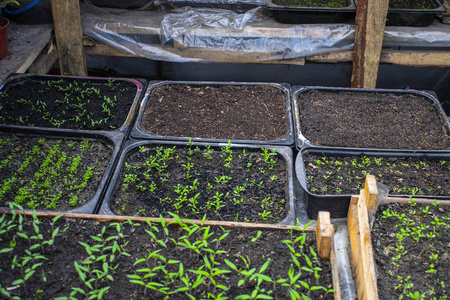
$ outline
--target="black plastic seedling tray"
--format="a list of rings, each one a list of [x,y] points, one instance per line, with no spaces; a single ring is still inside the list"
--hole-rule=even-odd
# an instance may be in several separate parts
[[[283,6],[275,4],[273,0],[269,0],[268,7],[273,13],[276,21],[288,24],[318,24],[323,23],[327,24],[332,23],[343,23],[352,18],[353,20],[356,13],[356,7],[353,0],[347,0],[348,4],[345,8],[331,8],[309,7],[305,7]]]
[[[238,144],[274,145],[285,146],[290,146],[294,144],[294,127],[292,119],[291,90],[290,85],[283,83],[254,83],[232,82],[207,82],[169,81],[162,81],[160,82],[150,83],[140,107],[136,121],[131,131],[130,136],[135,139],[145,139],[173,141],[181,141],[186,142],[190,140],[197,142],[227,143],[229,141]],[[273,140],[264,140],[224,139],[219,139],[199,137],[194,136],[188,137],[164,136],[146,132],[141,126],[144,112],[147,106],[151,105],[149,98],[154,89],[160,86],[173,84],[176,85],[201,86],[267,86],[276,88],[282,91],[285,95],[286,111],[286,123],[285,134]]]
[[[262,6],[266,5],[267,1],[263,0],[257,1],[259,0],[195,0],[191,1],[185,0],[165,0],[160,2],[162,8],[167,10],[185,7],[202,8],[220,9],[224,9],[242,13],[251,9]]]
[[[440,104],[435,93],[431,91],[403,90],[393,89],[395,90],[385,89],[363,89],[328,87],[295,86],[292,87],[293,93],[293,108],[292,108],[295,126],[296,146],[299,150],[305,147],[316,147],[332,149],[357,149],[369,151],[373,149],[384,151],[401,150],[407,152],[416,152],[416,150],[398,149],[384,149],[386,148],[381,142],[379,147],[375,148],[345,147],[339,147],[335,145],[318,145],[307,139],[301,129],[299,98],[302,93],[314,90],[323,91],[338,92],[373,93],[375,94],[380,93],[387,93],[397,95],[403,95],[408,94],[417,95],[423,97],[424,101],[427,101],[433,105],[442,123],[442,127],[445,132],[450,135],[450,124],[441,105]],[[450,149],[445,149],[441,150],[433,150],[438,151],[448,152]]]
[[[61,139],[79,141],[85,140],[94,141],[98,141],[106,145],[112,149],[112,152],[101,180],[91,200],[81,206],[65,211],[51,211],[55,212],[93,214],[97,209],[103,197],[120,154],[120,150],[125,140],[125,134],[122,132],[90,131],[61,130],[25,127],[19,129],[14,127],[6,127],[0,128],[0,135],[12,135],[31,138],[42,137],[50,139]],[[52,162],[56,164],[57,158]],[[6,207],[0,207],[3,209],[10,209]]]
[[[387,152],[374,150],[370,151],[348,150],[350,151],[340,150],[335,150],[323,148],[312,148],[308,147],[301,150],[298,154],[295,164],[295,172],[304,194],[304,198],[306,202],[306,207],[308,218],[315,219],[319,211],[329,211],[332,218],[345,218],[347,217],[351,194],[327,195],[321,195],[312,193],[307,185],[305,165],[303,158],[305,154],[316,156],[319,158],[324,157],[360,157],[365,156],[370,158],[374,157],[389,158],[410,158],[428,161],[432,160],[443,161],[450,161],[450,153],[422,151],[414,153],[402,151],[393,151]],[[417,197],[441,200],[450,200],[450,195],[444,196],[420,195]],[[390,196],[408,199],[415,195],[398,195],[393,192]],[[361,179],[361,190],[363,187],[364,179]],[[365,176],[358,174],[363,178]]]
[[[88,80],[94,84],[105,83],[109,81],[118,82],[131,82],[135,87],[136,91],[134,97],[129,100],[129,106],[122,108],[127,110],[128,114],[123,124],[118,128],[105,130],[103,131],[124,132],[127,136],[135,119],[138,108],[148,82],[143,79],[115,78],[92,77],[74,76],[39,75],[31,74],[16,74],[9,77],[7,81],[0,88],[0,95],[7,95],[9,88],[18,83],[23,79],[30,80],[37,83],[49,80],[54,80],[65,79],[82,82]],[[13,125],[6,125],[0,124],[0,129],[6,126],[10,126],[20,128],[27,127],[29,126]],[[59,127],[41,127],[44,128],[51,128],[57,130],[64,130],[64,123]],[[82,129],[88,131],[91,129]],[[43,89],[45,93],[44,87]]]
[[[434,4],[435,8],[431,9],[399,9],[389,8],[388,10],[386,26],[410,26],[423,27],[428,26],[432,24],[437,15],[442,14],[446,12],[446,10],[438,0],[427,0]]]
[[[121,183],[121,174],[123,169],[127,167],[125,163],[128,157],[144,147],[182,147],[186,148],[189,146],[185,143],[179,142],[151,141],[146,141],[128,140],[126,142],[106,193],[99,210],[98,213],[102,215],[115,215],[111,208],[111,202],[114,198],[118,190]],[[264,146],[264,148],[273,149],[283,158],[286,164],[286,178],[285,187],[286,201],[285,218],[277,224],[295,225],[296,214],[296,199],[294,194],[293,157],[292,149],[284,146]],[[210,147],[211,151],[219,152],[224,147],[231,145],[234,152],[241,151],[245,149],[249,152],[261,149],[261,146],[252,145],[220,143],[191,143],[193,149],[197,147]],[[139,181],[144,186],[148,186],[152,181],[147,182]],[[180,169],[184,170],[184,166],[180,165]],[[155,197],[152,201],[159,201]],[[159,217],[157,214],[151,217]],[[231,193],[234,191],[227,191]]]

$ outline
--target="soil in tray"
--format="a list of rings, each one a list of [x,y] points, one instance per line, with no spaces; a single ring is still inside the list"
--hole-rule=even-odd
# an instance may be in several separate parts
[[[7,289],[11,296],[18,296],[23,299],[67,297],[72,294],[77,299],[87,298],[101,291],[103,299],[237,299],[241,295],[253,295],[255,299],[291,299],[291,295],[304,295],[312,299],[333,299],[333,292],[328,292],[332,287],[332,283],[329,262],[318,258],[316,254],[314,236],[297,231],[264,231],[191,226],[185,226],[181,229],[170,227],[163,227],[156,223],[145,224],[127,223],[101,223],[85,220],[59,219],[51,225],[52,221],[41,219],[38,223],[29,217],[20,224],[19,215],[10,225],[11,215],[0,219],[2,228],[9,229],[0,231],[0,289]],[[40,239],[26,240],[24,234],[31,238],[37,236],[35,227],[39,229]],[[16,282],[24,277],[28,277],[25,283]],[[32,256],[34,260],[24,263],[25,259]],[[11,240],[15,240],[15,246],[11,246]],[[11,269],[14,259],[17,265]],[[53,238],[51,234],[58,230]],[[241,296],[241,299],[251,299]]]
[[[450,197],[450,161],[440,160],[429,160],[409,158],[396,158],[364,156],[354,156],[342,157],[328,156],[326,157],[306,154],[303,158],[306,170],[306,178],[308,190],[315,194],[330,194],[334,195],[345,194],[359,194],[360,190],[363,186],[366,175],[370,174],[375,176],[376,180],[386,185],[389,189],[389,194],[406,195],[419,195],[442,196]]]
[[[216,86],[177,84],[157,86],[152,92],[148,100],[140,126],[147,132],[155,135],[177,137],[195,137],[232,140],[232,139],[251,140],[271,140],[281,138],[288,134],[288,125],[286,105],[286,96],[282,90],[272,86],[250,85],[232,85]]]
[[[438,112],[437,108],[430,102],[422,96],[411,94],[348,92],[341,91],[337,92],[329,91],[311,90],[300,94],[298,100],[301,130],[302,134],[315,145],[341,147],[396,149],[442,150],[450,147],[450,137]]]
[[[283,220],[287,215],[289,199],[286,187],[287,183],[286,164],[283,157],[266,149],[266,157],[261,154],[265,152],[252,149],[241,149],[226,147],[221,148],[177,147],[144,147],[128,156],[115,188],[115,193],[111,201],[112,212],[119,215],[159,216],[170,217],[169,212],[179,214],[182,218],[199,219],[206,215],[207,219],[231,221],[240,221],[270,223],[277,223]]]
[[[449,275],[450,263],[449,251],[450,241],[450,207],[441,205],[437,206],[432,205],[417,204],[413,203],[404,205],[394,204],[387,206],[380,206],[376,218],[371,235],[374,252],[374,257],[377,268],[377,276],[379,296],[380,300],[408,298],[409,299],[447,299],[449,293],[450,279]]]
[[[10,82],[0,92],[0,124],[72,129],[99,130],[112,130],[120,128],[125,122],[137,91],[136,85],[130,81],[116,80],[75,79],[71,78],[48,79],[20,77]]]
[[[317,0],[311,1],[313,0],[274,0],[273,3],[277,5],[283,6],[298,7],[311,7],[332,8],[343,8],[348,6],[349,5],[347,0]]]
[[[9,208],[9,202],[15,202],[26,208],[64,211],[78,207],[86,203],[93,198],[106,169],[112,152],[109,147],[100,142],[85,140],[86,141],[0,135],[0,206]]]
[[[429,0],[390,0],[389,4],[389,8],[402,9],[418,9],[420,10],[433,9],[437,8],[436,4],[433,1]]]

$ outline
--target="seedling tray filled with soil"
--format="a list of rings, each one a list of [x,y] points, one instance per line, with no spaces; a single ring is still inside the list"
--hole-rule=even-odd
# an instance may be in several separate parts
[[[264,83],[231,83],[209,82],[174,82],[166,81],[150,85],[141,106],[136,124],[131,133],[132,138],[188,141],[190,137],[193,141],[210,142],[226,142],[230,140],[234,143],[290,145],[294,144],[294,137],[290,98],[290,87],[286,84]]]
[[[352,0],[321,0],[317,1],[305,0],[269,0],[268,8],[274,13],[275,20],[281,23],[296,24],[307,24],[330,23],[341,23],[345,22],[351,18],[354,22],[354,17],[356,13],[356,7]]]
[[[437,15],[446,13],[446,10],[438,0],[390,0],[386,24],[388,26],[409,26],[424,27],[432,24]]]
[[[413,153],[398,151],[394,152],[374,151],[345,151],[315,148],[305,148],[298,155],[296,161],[296,174],[305,194],[307,205],[307,212],[309,217],[316,216],[318,211],[330,211],[332,216],[336,218],[346,217],[351,196],[359,194],[359,190],[363,187],[365,176],[369,174],[376,176],[376,180],[386,185],[393,196],[402,197],[416,196],[424,198],[443,200],[450,199],[450,155],[437,152],[421,152]]]
[[[151,217],[170,217],[170,213],[175,213],[183,218],[200,219],[205,215],[208,220],[220,220],[242,222],[255,222],[277,224],[295,224],[295,209],[293,187],[293,163],[291,148],[271,146],[263,149],[259,147],[227,144],[208,144],[162,143],[143,141],[128,141],[125,147],[99,213],[103,214],[132,215]]]
[[[10,78],[0,90],[0,124],[6,125],[77,130],[121,131],[127,133],[134,118],[146,82],[142,80],[114,78],[100,78],[35,75],[18,75]]]
[[[390,149],[413,150],[448,150],[450,146],[450,128],[449,123],[437,99],[428,93],[416,91],[390,90],[369,90],[321,87],[294,87],[294,116],[296,125],[297,147],[316,146],[339,148]]]
[[[374,252],[374,261],[377,268],[377,282],[379,299],[384,300],[396,298],[427,299],[446,299],[448,295],[448,288],[450,284],[448,273],[450,262],[448,248],[450,244],[450,206],[437,203],[419,204],[413,200],[408,204],[401,204],[395,203],[387,205],[381,205],[378,210],[371,233]]]
[[[41,214],[23,216],[16,214],[2,214],[0,218],[1,233],[0,246],[0,288],[3,294],[9,297],[31,298],[37,295],[43,299],[53,299],[59,297],[119,299],[226,299],[287,299],[305,297],[312,299],[340,299],[340,294],[334,295],[333,289],[339,291],[339,279],[335,259],[323,259],[318,256],[314,233],[308,228],[304,230],[298,227],[286,228],[254,229],[230,228],[199,223],[195,224],[172,219],[145,220],[132,217],[127,218],[92,216],[88,219],[60,217],[50,214],[48,219],[38,218]]]
[[[27,209],[31,209],[83,213],[93,213],[99,202],[104,192],[115,162],[119,153],[119,147],[123,139],[123,133],[103,132],[77,134],[58,131],[26,128],[21,128],[20,133],[12,128],[4,128],[0,133],[0,207],[8,208],[11,203],[16,203]]]

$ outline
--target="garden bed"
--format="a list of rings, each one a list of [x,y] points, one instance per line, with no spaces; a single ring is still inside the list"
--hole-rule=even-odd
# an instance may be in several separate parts
[[[371,234],[374,251],[374,259],[377,266],[377,276],[379,299],[382,300],[395,298],[432,299],[445,299],[449,296],[448,291],[450,280],[448,273],[450,266],[449,250],[450,240],[450,206],[438,205],[436,201],[434,204],[418,204],[413,201],[409,204],[396,204],[384,205],[379,207]]]
[[[89,130],[124,130],[129,127],[132,120],[145,83],[130,79],[71,77],[32,75],[18,75],[9,79],[0,91],[0,124],[7,125]]]
[[[406,150],[442,150],[450,148],[450,129],[448,121],[437,99],[423,92],[409,91],[375,90],[370,91],[353,89],[331,88],[306,88],[297,88],[294,94],[294,105],[298,143],[298,148],[309,145],[316,146],[355,148],[401,149]]]
[[[121,215],[157,216],[170,217],[169,212],[179,214],[182,218],[201,219],[205,214],[207,219],[246,222],[253,222],[295,224],[292,166],[293,166],[291,149],[286,147],[275,147],[261,149],[260,147],[225,144],[216,145],[210,144],[161,143],[140,141],[127,143],[120,159],[119,164],[100,211],[101,214],[110,213]]]
[[[363,187],[365,176],[369,174],[374,175],[376,180],[386,185],[391,195],[407,197],[414,195],[424,198],[436,199],[450,199],[450,156],[446,154],[426,152],[411,153],[401,152],[334,151],[315,148],[305,148],[300,152],[296,162],[296,173],[302,187],[305,191],[308,203],[308,215],[316,215],[318,210],[327,210],[332,212],[332,216],[345,217],[351,195],[359,194],[359,190]]]
[[[78,212],[83,213],[93,213],[97,206],[113,167],[113,162],[118,154],[118,148],[115,137],[105,134],[86,134],[82,137],[77,134],[61,136],[54,132],[41,133],[41,135],[23,135],[0,134],[0,157],[2,157],[0,164],[0,207],[9,207],[9,203],[15,202],[29,209]],[[29,133],[34,130],[23,130]]]
[[[0,270],[0,290],[5,295],[26,298],[39,298],[48,299],[62,296],[93,297],[100,299],[162,299],[168,296],[172,299],[225,299],[251,299],[287,299],[293,297],[307,296],[311,299],[333,299],[333,276],[337,273],[331,269],[329,261],[318,258],[314,234],[295,230],[256,230],[192,225],[187,225],[176,220],[172,221],[176,227],[170,226],[164,220],[139,223],[133,221],[101,223],[91,220],[62,218],[38,219],[29,215],[24,218],[18,215],[1,215],[0,226],[5,229],[0,232]],[[26,237],[34,239],[31,244]]]
[[[149,86],[146,96],[141,106],[139,115],[136,124],[131,133],[132,137],[146,139],[187,140],[191,138],[195,141],[212,142],[229,142],[267,144],[292,145],[294,141],[290,97],[290,87],[284,84],[246,83],[190,82],[160,82]]]

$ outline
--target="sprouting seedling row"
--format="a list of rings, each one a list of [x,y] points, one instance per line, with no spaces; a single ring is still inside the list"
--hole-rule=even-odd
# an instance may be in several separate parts
[[[450,195],[450,186],[446,185],[442,180],[450,170],[450,163],[444,159],[430,159],[406,158],[363,156],[349,156],[345,157],[333,156],[323,156],[307,155],[304,157],[306,173],[306,180],[310,191],[317,194],[350,194],[358,192],[362,187],[365,177],[370,174],[375,176],[377,180],[387,185],[392,193],[397,194],[418,195],[422,194],[440,196],[446,196]],[[413,174],[416,180],[408,180],[404,179],[405,174]]]
[[[170,211],[188,218],[201,216],[205,213],[214,218],[232,214],[228,219],[239,221],[254,221],[275,222],[279,221],[286,205],[285,187],[286,183],[286,172],[284,159],[273,150],[265,149],[254,150],[233,148],[230,144],[221,148],[203,147],[195,146],[190,143],[187,147],[163,146],[141,146],[138,152],[130,155],[126,161],[122,173],[123,179],[118,186],[118,191],[114,200],[120,208],[114,211],[120,214],[128,213],[134,215],[139,210],[146,215],[166,215]],[[158,207],[155,211],[150,207],[144,205],[130,212],[129,207],[136,207],[136,203],[132,204],[126,201],[127,197],[136,192],[141,197],[146,197],[145,203],[157,203]],[[251,206],[257,213],[252,218],[244,213]]]
[[[81,141],[38,138],[28,139],[16,137],[3,136],[0,140],[0,155],[5,158],[0,163],[0,169],[3,174],[10,174],[0,180],[0,203],[6,207],[10,201],[32,209],[66,210],[82,205],[94,196],[83,194],[94,186],[93,179],[101,177],[106,167],[109,150],[100,143],[87,140]],[[99,151],[97,159],[87,161],[85,156],[91,151],[98,151],[100,146],[105,152]],[[25,140],[28,145],[22,145]]]

